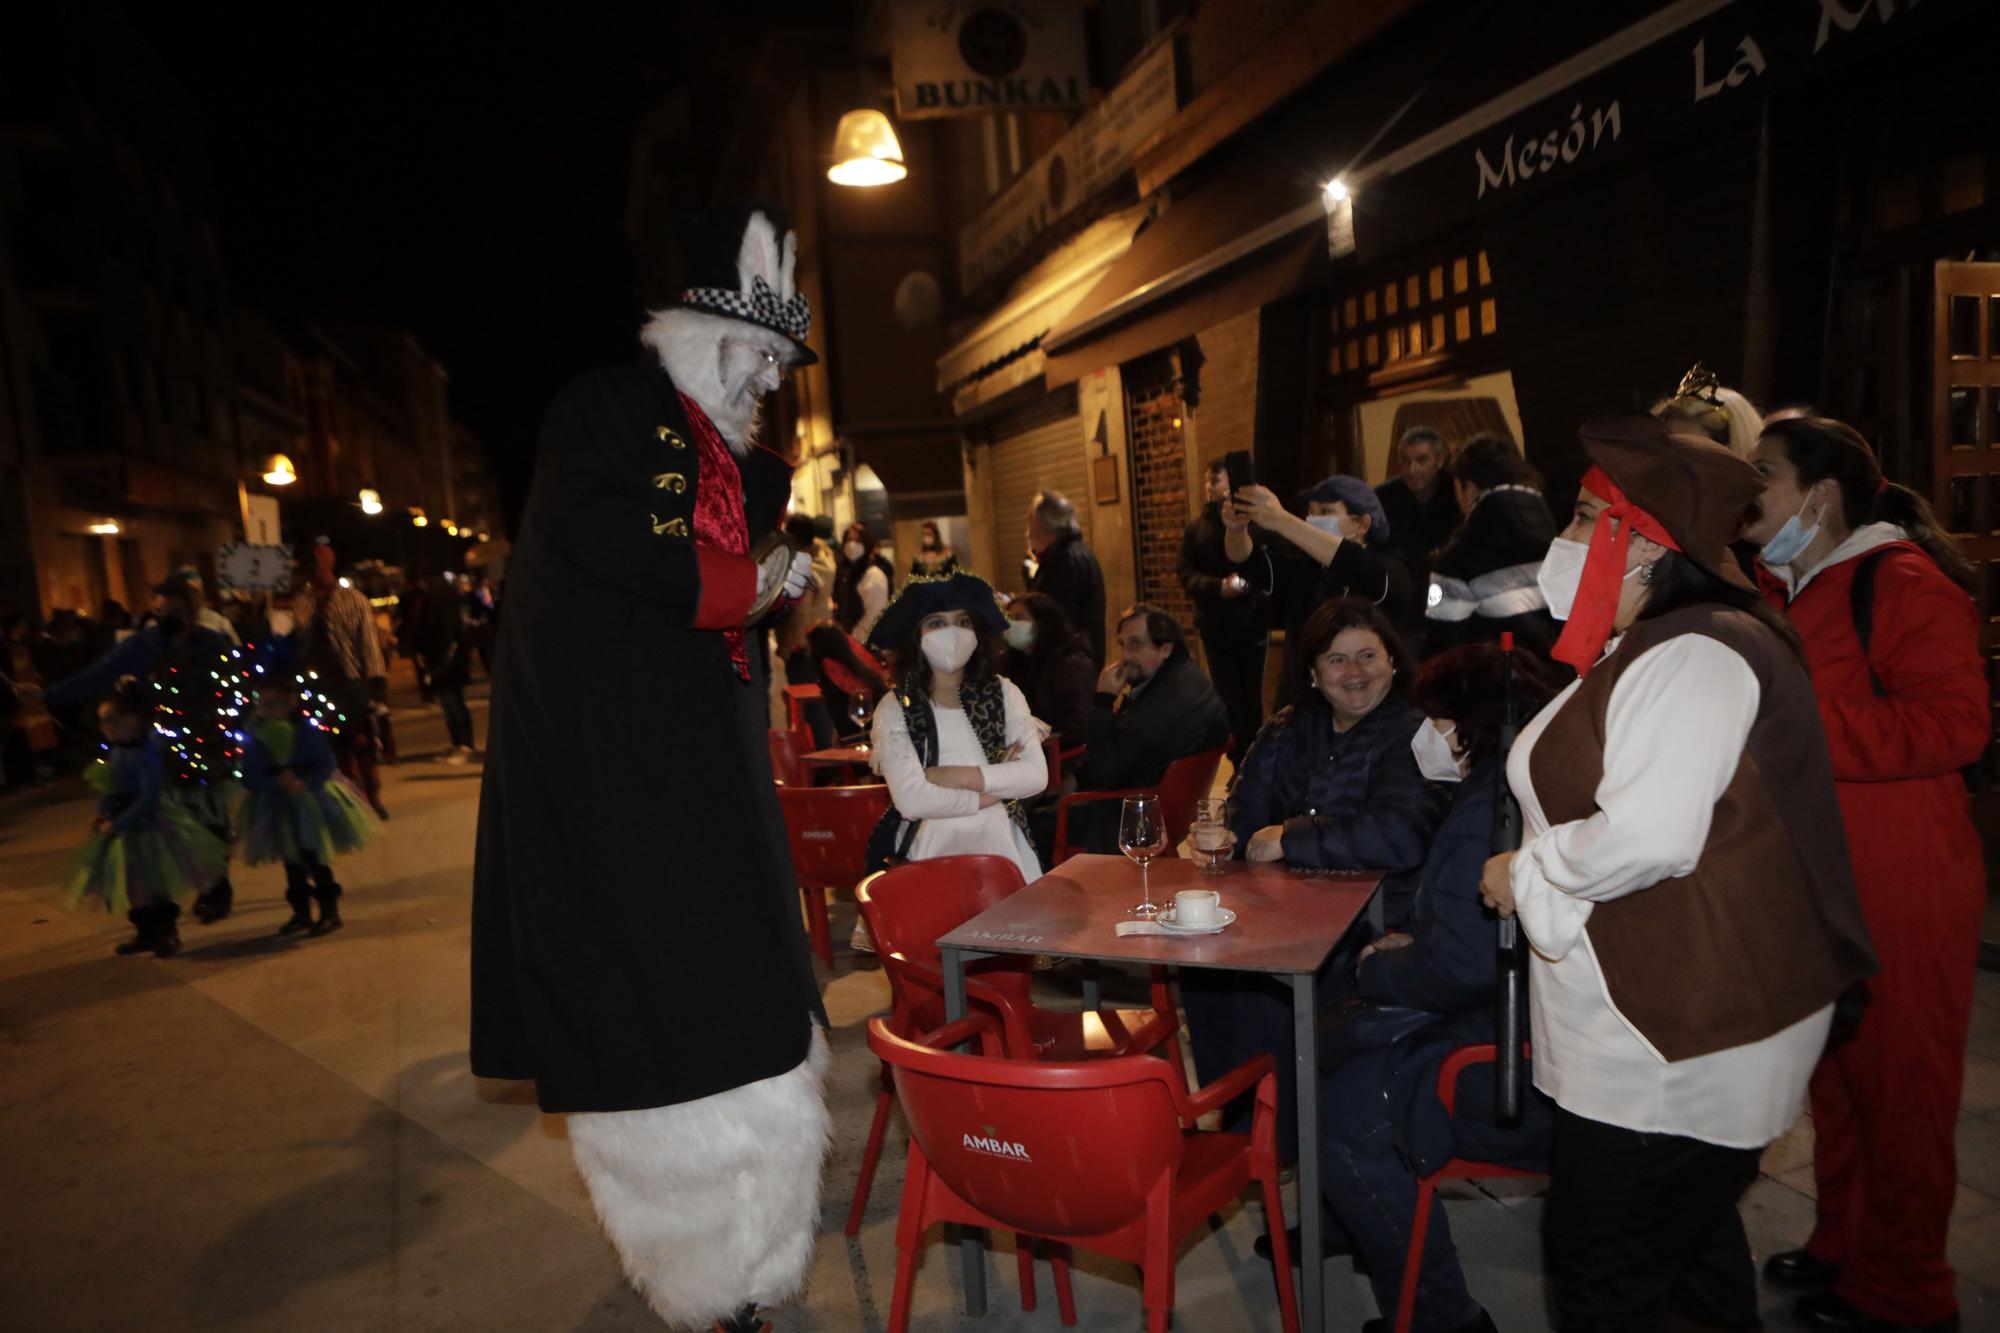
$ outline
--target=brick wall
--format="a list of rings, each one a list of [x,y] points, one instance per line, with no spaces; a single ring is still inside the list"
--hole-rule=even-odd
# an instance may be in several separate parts
[[[1196,481],[1189,517],[1201,507],[1200,479],[1208,464],[1234,449],[1253,449],[1255,441],[1258,371],[1260,311],[1253,310],[1200,333],[1198,341],[1205,358],[1200,375],[1200,401],[1194,413],[1196,428],[1188,471]]]
[[[1163,352],[1126,367],[1128,438],[1130,448],[1137,598],[1162,606],[1188,627],[1193,623],[1192,610],[1175,576],[1179,550],[1189,513],[1186,453],[1186,409],[1181,399],[1173,356]]]

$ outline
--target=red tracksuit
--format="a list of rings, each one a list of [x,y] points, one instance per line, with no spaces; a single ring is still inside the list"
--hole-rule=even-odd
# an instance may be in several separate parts
[[[1956,1183],[1955,1140],[1985,887],[1981,844],[1959,768],[1978,759],[1991,726],[1976,614],[1970,598],[1912,543],[1897,541],[1878,546],[1869,652],[1864,662],[1850,595],[1859,553],[1819,570],[1785,610],[1801,634],[1827,737],[1860,898],[1882,967],[1858,1034],[1829,1048],[1809,1085],[1816,1140],[1817,1222],[1808,1250],[1843,1267],[1835,1294],[1868,1313],[1904,1324],[1941,1320],[1958,1308],[1945,1242]],[[1871,663],[1886,694],[1876,696],[1868,674]]]

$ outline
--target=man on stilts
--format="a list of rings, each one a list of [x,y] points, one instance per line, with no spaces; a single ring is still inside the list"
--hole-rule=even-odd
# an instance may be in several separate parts
[[[759,400],[794,366],[812,363],[807,302],[794,289],[794,240],[776,207],[742,204],[697,218],[684,235],[688,290],[645,325],[637,358],[572,380],[549,409],[509,579],[497,650],[475,874],[471,1060],[479,1076],[536,1079],[542,1109],[566,1114],[575,1161],[629,1277],[665,1321],[685,1328],[760,1329],[756,1311],[796,1295],[811,1264],[829,1122],[821,1091],[828,1047],[769,762],[763,664],[744,640],[752,609],[804,589],[809,555],[751,556],[783,518],[791,465],[755,443]]]

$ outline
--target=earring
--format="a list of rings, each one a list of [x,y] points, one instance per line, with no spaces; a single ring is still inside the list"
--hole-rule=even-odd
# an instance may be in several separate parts
[[[1658,566],[1656,561],[1655,563],[1644,566],[1640,575],[1641,582],[1650,586],[1654,582]]]

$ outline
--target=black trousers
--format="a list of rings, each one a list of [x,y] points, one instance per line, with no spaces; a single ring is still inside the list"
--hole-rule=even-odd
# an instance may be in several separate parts
[[[317,900],[324,906],[333,903],[341,895],[341,889],[329,864],[315,862],[303,863],[287,861],[285,865],[287,884],[286,899],[296,910],[303,911],[308,901]]]
[[[1559,1107],[1555,1112],[1544,1247],[1561,1333],[1650,1333],[1665,1326],[1670,1314],[1716,1329],[1759,1328],[1754,1267],[1736,1202],[1758,1173],[1760,1150],[1727,1148],[1680,1136],[1636,1132],[1577,1116]]]
[[[1225,707],[1233,735],[1229,755],[1232,765],[1239,762],[1263,723],[1263,690],[1268,636],[1260,629],[1234,633],[1227,627],[1201,630],[1201,638],[1211,680]]]
[[[443,714],[447,726],[449,740],[452,745],[472,749],[474,744],[473,720],[464,696],[464,688],[462,684],[450,686],[434,685],[434,694]]]

